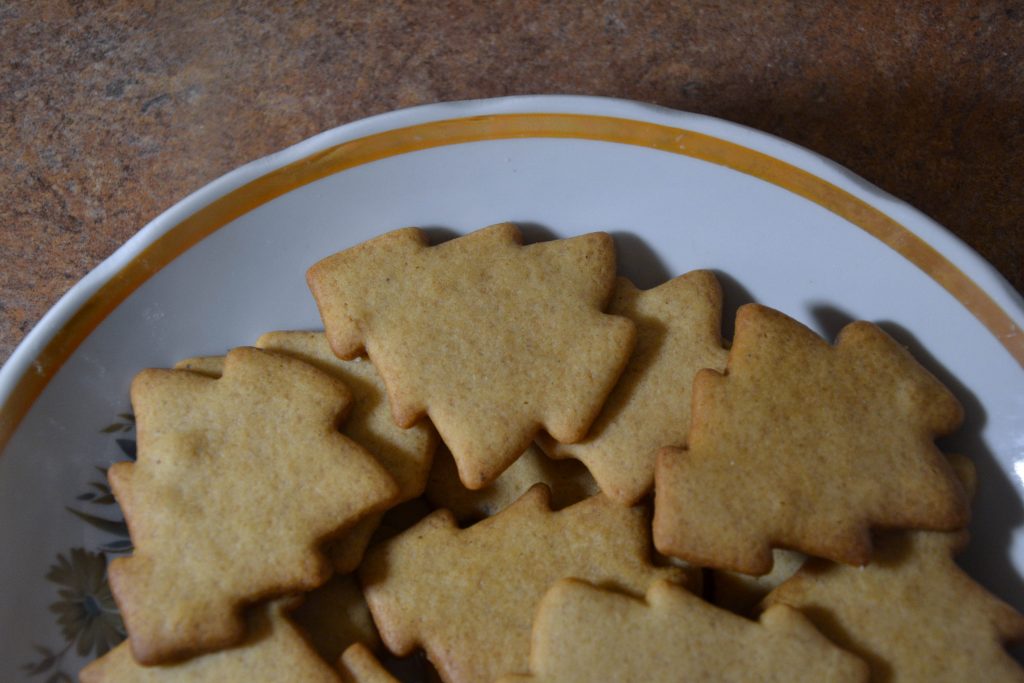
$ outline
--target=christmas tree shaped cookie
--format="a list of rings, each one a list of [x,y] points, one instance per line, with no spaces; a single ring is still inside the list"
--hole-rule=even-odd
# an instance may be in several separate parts
[[[829,639],[870,663],[875,679],[900,683],[905,681],[952,682],[978,680],[994,682],[1024,681],[1024,670],[1002,647],[1004,643],[1024,641],[1024,616],[982,588],[957,566],[952,557],[967,544],[967,532],[948,533],[920,531],[878,533],[871,563],[861,569],[810,559],[798,573],[767,596],[764,605],[786,604],[802,610]],[[957,470],[973,489],[974,473],[968,460],[956,458]]]
[[[343,384],[301,361],[244,347],[228,353],[221,380],[183,371],[145,370],[136,377],[130,391],[138,429],[138,461],[117,464],[109,469],[110,482],[127,520],[135,548],[134,556],[114,560],[109,569],[112,589],[125,621],[135,659],[144,664],[155,664],[233,645],[245,636],[240,607],[267,596],[316,587],[328,578],[331,569],[317,548],[326,538],[341,533],[364,515],[387,507],[398,493],[393,480],[371,455],[336,430],[350,397]]]
[[[741,308],[725,374],[703,369],[694,380],[692,419],[688,450],[663,449],[657,460],[654,538],[659,551],[699,565],[763,575],[772,568],[772,547],[784,547],[859,566],[871,559],[871,527],[949,530],[964,527],[969,515],[966,496],[947,461],[934,444],[934,438],[952,432],[961,422],[962,409],[951,393],[917,363],[908,352],[876,326],[862,322],[848,324],[832,347],[796,321],[765,307],[751,304]]]
[[[657,450],[664,446],[685,446],[690,425],[690,392],[694,375],[702,368],[724,369],[728,352],[721,346],[721,290],[713,274],[708,271],[696,271],[679,277],[651,290],[641,291],[625,278],[619,278],[609,312],[633,320],[637,328],[636,347],[624,372],[586,438],[578,443],[561,444],[542,435],[538,442],[551,457],[576,457],[587,466],[605,494],[625,504],[633,504],[649,492],[653,485]]]
[[[549,509],[547,488],[539,484],[503,512],[462,531],[449,512],[440,510],[385,544],[371,548],[360,570],[366,598],[387,648],[402,657],[421,644],[447,683],[489,682],[506,673],[527,670],[530,630],[536,605],[550,585],[561,578],[576,577],[641,596],[656,577],[682,578],[682,573],[674,568],[656,568],[651,566],[648,519],[644,508],[628,508],[598,495],[556,513]]]
[[[350,391],[352,398],[351,409],[341,428],[341,432],[369,451],[391,474],[399,488],[399,503],[423,494],[438,438],[429,421],[421,421],[407,429],[397,428],[391,417],[382,380],[373,365],[365,357],[343,362],[333,354],[323,332],[284,331],[263,334],[256,343],[256,347],[300,359],[341,380]],[[328,542],[325,551],[339,573],[350,573],[357,567],[370,540],[380,521],[380,515],[374,514],[362,519],[342,537]],[[223,357],[197,357],[178,362],[175,367],[215,377],[222,375]]]
[[[280,683],[284,681],[301,681],[305,683],[342,683],[338,673],[319,658],[285,616],[286,602],[278,601],[252,610],[248,620],[247,636],[244,642],[234,647],[205,655],[179,663],[161,666],[143,666],[134,661],[128,642],[123,643],[86,667],[80,674],[81,683]]]
[[[357,568],[370,541],[380,524],[382,515],[374,512],[363,517],[342,535],[325,542],[323,549],[338,574],[349,574]],[[217,379],[223,374],[224,356],[202,356],[185,359],[175,364],[174,369],[185,370]],[[365,397],[360,395],[360,389],[364,389],[365,385],[356,384],[353,388],[352,414],[358,412],[356,408]],[[349,435],[348,426],[352,424],[354,418],[349,415],[341,429],[343,434]],[[430,427],[425,424],[419,423],[411,431]],[[405,431],[391,424],[390,428],[397,432]],[[358,361],[338,361],[339,363],[358,362]],[[379,460],[379,453],[372,453]]]
[[[673,683],[684,681],[860,682],[868,679],[866,665],[832,644],[795,610],[781,606],[767,611],[757,623],[713,606],[671,583],[659,581],[647,591],[646,601],[571,579],[557,582],[542,599],[533,628],[529,675],[511,675],[500,679],[500,683],[590,683],[594,681],[632,681],[648,683]]]
[[[463,484],[472,489],[485,487],[523,452],[541,428],[560,443],[582,440],[627,362],[634,340],[634,325],[627,319],[602,313],[614,288],[615,254],[610,236],[600,233],[524,246],[517,227],[502,223],[430,248],[423,232],[413,228],[397,230],[325,259],[309,269],[308,282],[317,302],[332,350],[345,360],[366,352],[384,379],[395,422],[406,428],[428,414],[455,458]]]

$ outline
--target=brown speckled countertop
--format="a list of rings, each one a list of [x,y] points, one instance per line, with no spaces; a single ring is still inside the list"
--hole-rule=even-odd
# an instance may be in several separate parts
[[[992,262],[1020,292],[1024,283],[1024,2],[633,2],[610,0],[587,2],[305,2],[43,2],[0,4],[0,159],[4,181],[0,187],[0,360],[5,359],[24,335],[68,288],[158,213],[200,186],[233,168],[339,124],[399,107],[439,101],[534,93],[577,93],[624,97],[722,117],[779,135],[828,156],[937,219]]]

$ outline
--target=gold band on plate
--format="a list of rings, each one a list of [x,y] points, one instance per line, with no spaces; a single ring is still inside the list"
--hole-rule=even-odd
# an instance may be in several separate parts
[[[270,172],[229,193],[174,226],[123,267],[76,311],[69,321],[61,327],[22,376],[0,412],[0,452],[40,393],[81,342],[133,291],[172,260],[205,237],[249,211],[296,188],[335,173],[373,161],[410,152],[459,143],[518,138],[572,138],[634,145],[692,157],[727,167],[782,187],[831,211],[871,234],[910,261],[959,300],[999,341],[1019,363],[1024,367],[1024,338],[1010,317],[976,284],[928,243],[872,206],[813,174],[770,156],[715,137],[681,129],[627,119],[587,115],[534,113],[480,116],[432,122],[389,131],[342,143]]]

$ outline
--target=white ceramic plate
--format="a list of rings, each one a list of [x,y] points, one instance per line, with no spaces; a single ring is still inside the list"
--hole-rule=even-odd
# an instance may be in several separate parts
[[[0,463],[0,680],[46,680],[60,671],[73,675],[94,646],[112,635],[109,597],[103,593],[105,559],[125,547],[121,525],[96,523],[96,518],[119,520],[98,472],[135,446],[126,388],[137,370],[253,342],[264,330],[319,327],[317,312],[303,280],[308,265],[329,254],[391,229],[411,225],[429,227],[440,238],[508,219],[522,224],[530,240],[605,230],[615,235],[623,272],[645,288],[697,267],[717,270],[727,292],[727,320],[739,304],[753,300],[778,308],[831,338],[850,319],[866,319],[881,324],[952,388],[967,408],[967,424],[942,446],[971,455],[981,475],[971,547],[963,560],[975,577],[1018,608],[1024,607],[1022,524],[1024,481],[1024,302],[988,264],[928,218],[819,156],[771,136],[722,121],[623,101],[575,97],[530,97],[436,105],[400,111],[343,126],[239,169],[203,188],[160,216],[69,292],[36,327],[0,372],[1,434],[6,443]]]

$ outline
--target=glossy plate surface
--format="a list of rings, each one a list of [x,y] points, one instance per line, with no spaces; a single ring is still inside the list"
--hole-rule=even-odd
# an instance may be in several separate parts
[[[119,514],[106,495],[101,468],[134,452],[127,388],[136,371],[253,342],[265,330],[319,327],[317,311],[304,283],[305,270],[320,258],[386,231],[411,225],[429,228],[438,240],[508,219],[520,223],[530,241],[603,230],[615,235],[622,271],[644,288],[698,267],[715,270],[727,291],[726,335],[736,306],[753,300],[782,310],[831,339],[845,323],[858,318],[879,323],[954,391],[966,407],[967,423],[941,446],[973,457],[980,475],[972,544],[962,560],[976,578],[1021,610],[1024,605],[1024,540],[1021,535],[1024,459],[1024,302],[985,261],[928,218],[836,165],[795,145],[727,122],[624,101],[552,96],[441,104],[400,111],[343,126],[237,170],[203,188],[160,216],[67,294],[27,338],[1,371],[0,544],[0,680],[45,679],[62,670],[73,677],[84,658],[117,630],[103,582],[105,561],[126,547]]]

